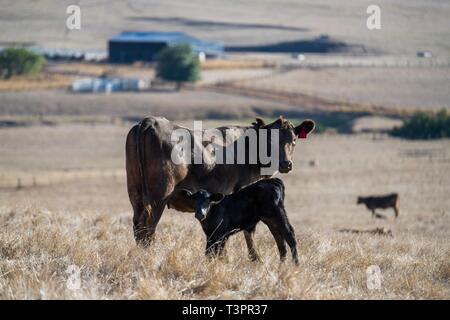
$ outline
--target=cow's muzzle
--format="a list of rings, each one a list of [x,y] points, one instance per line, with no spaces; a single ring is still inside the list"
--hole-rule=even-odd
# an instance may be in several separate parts
[[[284,162],[280,162],[279,167],[279,172],[282,173],[287,173],[291,171],[292,169],[292,161],[282,161]]]

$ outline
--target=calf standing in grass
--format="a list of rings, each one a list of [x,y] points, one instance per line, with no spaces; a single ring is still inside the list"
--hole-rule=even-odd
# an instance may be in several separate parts
[[[267,225],[276,241],[280,255],[280,260],[284,260],[287,252],[285,245],[285,240],[290,247],[294,263],[298,264],[298,260],[294,230],[289,222],[284,205],[285,188],[282,180],[276,178],[261,180],[227,196],[220,193],[211,194],[203,189],[193,194],[187,190],[183,190],[184,196],[188,199],[194,201],[195,209],[195,217],[200,221],[207,238],[206,251],[207,256],[222,254],[227,239],[233,234],[240,231],[244,231],[250,259],[259,260],[253,241],[253,236],[257,224],[260,220]]]
[[[379,218],[385,217],[382,215],[380,215],[375,212],[376,209],[382,209],[393,208],[395,214],[395,218],[397,218],[399,214],[398,205],[398,194],[396,193],[380,196],[358,197],[357,204],[365,204],[368,210],[372,210],[372,218],[376,217]]]

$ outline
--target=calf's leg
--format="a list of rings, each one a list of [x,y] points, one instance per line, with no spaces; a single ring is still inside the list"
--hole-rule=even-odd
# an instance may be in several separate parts
[[[284,238],[275,220],[267,220],[263,221],[268,227],[274,238],[276,242],[280,255],[280,260],[284,262],[286,255],[287,251],[285,245]]]
[[[295,233],[293,228],[286,217],[285,221],[284,222],[284,227],[282,228],[282,232],[285,239],[285,240],[290,248],[292,256],[292,258],[295,264],[298,265],[298,261],[297,244],[295,236]]]
[[[223,238],[217,239],[219,238],[213,238],[215,239],[211,239],[207,240],[205,255],[209,258],[218,257],[223,255],[224,249],[226,242],[227,238]]]
[[[287,243],[290,248],[293,260],[295,264],[298,264],[297,241],[296,243],[295,233],[294,229],[290,223],[283,203],[280,203],[276,209],[277,214],[275,220],[276,224],[282,235],[284,239]]]
[[[256,250],[254,243],[253,236],[254,236],[255,228],[254,228],[250,230],[245,230],[244,233],[245,238],[249,256],[250,260],[255,261],[259,261],[261,260]]]

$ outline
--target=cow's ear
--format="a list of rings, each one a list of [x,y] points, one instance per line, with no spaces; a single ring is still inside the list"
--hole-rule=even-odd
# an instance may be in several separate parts
[[[297,137],[301,139],[303,139],[307,138],[308,134],[312,132],[314,130],[315,126],[315,125],[314,121],[310,120],[306,120],[301,123],[301,124],[294,128],[294,132]]]
[[[282,127],[285,120],[284,120],[283,116],[280,115],[279,118],[278,118],[272,122],[268,124],[266,124],[266,128],[271,129],[277,129]]]
[[[182,189],[180,192],[182,196],[186,199],[189,199],[190,200],[194,198],[192,192],[186,189]]]
[[[210,198],[211,202],[217,203],[223,200],[224,196],[224,194],[220,193],[213,193],[215,194],[211,194]]]
[[[276,124],[281,127],[285,121],[283,114],[282,116],[281,114],[278,119],[273,123]]]
[[[252,123],[254,126],[261,127],[265,126],[266,124],[264,120],[260,118],[256,118],[256,121]]]

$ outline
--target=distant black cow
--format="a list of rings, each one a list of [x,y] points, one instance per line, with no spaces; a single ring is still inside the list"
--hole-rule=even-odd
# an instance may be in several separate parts
[[[281,261],[285,259],[286,253],[285,240],[290,248],[294,262],[298,264],[295,234],[293,228],[289,222],[284,205],[285,188],[281,179],[275,178],[261,180],[227,196],[220,193],[211,194],[204,190],[200,190],[193,194],[187,190],[183,190],[184,196],[188,199],[193,200],[195,205],[195,217],[200,221],[207,238],[206,251],[206,256],[221,255],[227,240],[231,235],[242,230],[244,232],[250,259],[259,260],[253,241],[253,236],[257,224],[260,220],[267,225],[277,244]]]
[[[382,209],[393,208],[395,215],[396,219],[399,215],[398,204],[398,198],[399,198],[397,193],[392,193],[392,194],[380,196],[358,197],[357,204],[365,204],[368,210],[372,210],[372,218],[376,217],[377,218],[385,218],[384,216],[376,213],[375,210],[378,209]]]

